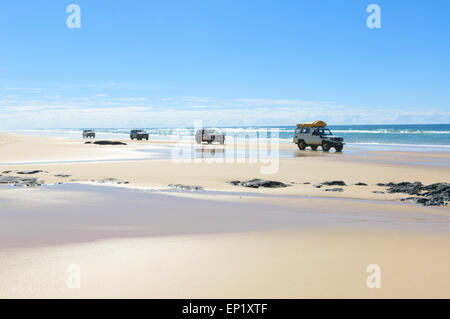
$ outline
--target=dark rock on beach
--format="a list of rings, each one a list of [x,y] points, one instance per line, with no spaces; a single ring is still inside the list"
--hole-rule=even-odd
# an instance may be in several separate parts
[[[436,183],[426,186],[417,181],[412,183],[410,182],[405,182],[395,183],[391,182],[385,184],[379,183],[379,186],[384,186],[388,187],[387,190],[388,193],[402,193],[410,195],[415,195],[415,197],[409,197],[401,200],[404,201],[412,201],[425,206],[445,206],[450,200],[450,183]]]
[[[359,182],[354,185],[358,186],[368,186],[368,184],[361,182]]]
[[[326,181],[320,184],[323,184],[321,185],[330,186],[346,186],[346,185],[344,181]]]
[[[131,182],[127,181],[121,181],[115,178],[104,178],[106,179],[96,180],[91,180],[91,182],[94,182],[104,184],[118,184],[116,185],[128,184]],[[69,175],[68,175],[66,176],[71,176]],[[71,181],[76,181],[74,180],[73,180]]]
[[[381,191],[374,191],[371,193],[380,194],[385,194],[385,192]]]
[[[57,174],[59,175],[53,175],[56,177],[67,178],[71,176],[72,175],[61,174]]]
[[[8,174],[12,172],[13,171],[3,171],[2,174]]]
[[[19,186],[31,187],[36,186],[40,186],[44,183],[41,181],[39,181],[35,178],[24,178],[13,176],[1,176],[0,174],[0,184]]]
[[[117,183],[120,181],[115,178],[104,178],[106,179],[98,180],[95,182],[102,183]]]
[[[425,192],[421,195],[428,197],[433,197],[440,196],[446,201],[450,201],[450,183],[436,183],[426,186],[422,187],[422,190]]]
[[[176,189],[188,191],[202,191],[203,189],[203,187],[199,186],[194,186],[178,184],[169,184],[168,186],[173,189]]]
[[[409,197],[407,198],[401,199],[401,201],[409,201],[425,206],[444,206],[446,205],[445,201],[438,197],[431,198],[421,197]]]
[[[253,180],[245,181],[231,181],[227,183],[229,183],[236,186],[241,186],[251,188],[261,188],[259,187],[268,188],[281,188],[290,186],[292,185],[285,184],[281,182],[275,181],[266,180],[258,179],[251,179]]]
[[[387,192],[390,193],[405,193],[411,195],[420,195],[422,190],[423,184],[420,182],[416,182],[412,183],[408,182],[403,182],[399,183],[396,183],[398,184],[393,183],[388,186]]]
[[[382,187],[390,187],[396,184],[392,182],[388,182],[390,183],[378,183],[375,185]]]
[[[268,180],[257,179],[253,179],[253,180],[246,181],[241,183],[241,186],[253,188],[257,188],[261,187],[268,188],[274,188],[287,187],[288,185],[281,182]]]
[[[34,170],[32,171],[21,171],[17,172],[17,174],[22,175],[30,175],[37,174],[43,172],[42,170]]]
[[[85,144],[89,144],[104,145],[127,145],[126,143],[117,141],[97,141],[93,142],[85,142]]]
[[[345,190],[342,188],[332,188],[330,189],[325,189],[325,191],[332,192],[342,192]]]

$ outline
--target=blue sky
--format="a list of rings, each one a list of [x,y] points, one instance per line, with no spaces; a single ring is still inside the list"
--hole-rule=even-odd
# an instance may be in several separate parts
[[[0,128],[113,127],[129,127],[192,126],[195,119],[212,126],[243,125],[288,125],[321,118],[333,124],[432,123],[450,123],[450,1],[360,1],[354,0],[330,1],[264,1],[240,0],[180,1],[26,0],[3,0],[0,7]],[[68,29],[66,7],[73,2],[81,7],[81,29]],[[381,7],[381,29],[368,29],[366,7],[373,2]]]

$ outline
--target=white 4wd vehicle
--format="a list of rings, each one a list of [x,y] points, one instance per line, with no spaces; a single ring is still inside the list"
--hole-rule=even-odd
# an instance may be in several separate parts
[[[321,146],[323,151],[329,151],[333,147],[338,152],[342,151],[344,143],[343,137],[338,137],[333,135],[331,131],[326,127],[326,123],[322,121],[316,121],[312,123],[302,124],[297,124],[297,128],[294,134],[293,142],[298,145],[299,150],[303,150],[307,147],[310,146],[312,150],[317,150],[318,147]]]

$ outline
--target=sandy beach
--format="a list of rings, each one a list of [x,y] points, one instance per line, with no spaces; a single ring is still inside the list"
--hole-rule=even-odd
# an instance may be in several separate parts
[[[165,141],[124,141],[127,145],[86,145],[84,140],[0,133],[0,177],[35,178],[42,186],[30,187],[0,186],[0,297],[61,298],[373,298],[450,298],[450,277],[447,272],[450,267],[450,212],[447,206],[428,207],[401,201],[408,194],[388,192],[379,183],[419,181],[425,185],[448,182],[450,178],[450,152],[360,150],[350,147],[342,153],[301,151],[293,144],[279,144],[280,157],[273,159],[262,158],[253,162],[247,157],[229,159],[238,146],[228,143],[224,146],[196,146],[189,142]],[[233,185],[230,181],[247,181],[255,178],[281,182],[289,186],[280,188],[251,188]],[[372,264],[379,265],[382,272],[382,288],[368,288],[366,267]],[[71,264],[81,266],[81,289],[67,288],[67,269]],[[188,161],[173,160],[173,147],[192,150],[194,158]],[[169,185],[200,186],[199,191],[186,191]],[[325,181],[344,181],[346,186],[325,186]],[[264,174],[262,167],[277,167],[272,174]],[[247,150],[258,146],[246,143]]]

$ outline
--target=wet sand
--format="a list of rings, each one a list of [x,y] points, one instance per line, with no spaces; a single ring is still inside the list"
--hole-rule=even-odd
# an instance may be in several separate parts
[[[314,203],[304,203],[295,207],[181,198],[165,194],[99,186],[73,185],[61,185],[47,188],[23,189],[14,188],[0,191],[2,204],[0,231],[0,297],[13,298],[119,298],[330,298],[411,297],[438,298],[450,296],[450,279],[447,273],[450,263],[450,217],[446,214],[429,214],[428,209],[398,210],[394,204],[377,204],[363,207],[357,202],[334,199],[322,210]],[[382,289],[369,289],[366,285],[367,274],[366,267],[371,264],[381,265],[382,273]],[[66,284],[69,274],[66,269],[74,264],[81,268],[81,289],[69,289]]]
[[[330,229],[324,231],[268,232],[156,237],[106,240],[84,243],[0,251],[0,296],[4,298],[220,298],[448,298],[450,293],[448,270],[450,265],[448,253],[449,238],[430,234],[408,234],[385,232],[368,232],[334,231]],[[378,264],[381,270],[381,288],[369,288],[366,284],[368,276],[367,265]],[[71,265],[78,265],[80,272],[80,288],[68,288],[67,282]]]
[[[427,208],[415,205],[402,205],[390,202],[347,201],[335,198],[319,199],[275,196],[269,199],[259,200],[259,196],[240,194],[241,200],[222,200],[213,193],[205,193],[209,200],[179,196],[189,193],[144,191],[115,187],[74,184],[66,184],[36,188],[0,188],[0,200],[2,204],[0,231],[0,248],[43,246],[121,237],[137,237],[216,233],[222,233],[276,230],[304,230],[334,228],[361,227],[365,229],[376,228],[393,231],[427,231],[445,234],[450,231],[450,217],[447,208]]]

